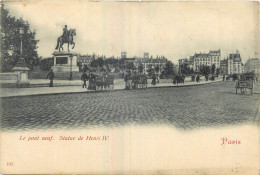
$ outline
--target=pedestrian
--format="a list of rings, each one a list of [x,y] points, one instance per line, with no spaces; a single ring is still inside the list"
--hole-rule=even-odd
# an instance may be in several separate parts
[[[161,76],[157,75],[157,83],[159,83],[160,79],[160,77]]]
[[[52,70],[48,73],[47,78],[49,78],[50,81],[49,86],[49,87],[53,87],[53,83],[54,75],[53,69],[50,69]]]
[[[96,75],[95,77],[94,72],[93,74],[91,70],[88,77],[89,81],[89,84],[88,89],[91,90],[95,89],[95,81]]]
[[[86,88],[87,84],[86,86],[86,81],[88,81],[88,77],[89,79],[88,74],[87,76],[85,69],[84,72],[81,77],[81,79],[84,83],[83,84],[83,89],[85,87]]]
[[[154,73],[152,76],[152,83],[150,84],[156,85],[156,75]]]
[[[200,81],[200,77],[201,76],[197,75],[196,80],[196,82],[199,82]]]
[[[195,82],[195,75],[193,73],[192,78],[192,82]]]
[[[185,75],[182,75],[182,82],[184,85],[185,81]]]
[[[223,81],[225,81],[225,75],[223,75]]]

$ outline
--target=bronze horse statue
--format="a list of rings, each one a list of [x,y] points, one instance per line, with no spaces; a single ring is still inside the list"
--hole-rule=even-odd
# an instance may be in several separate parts
[[[72,49],[74,49],[75,45],[75,43],[73,41],[73,36],[76,36],[76,30],[74,29],[70,29],[68,32],[68,36],[67,38],[63,36],[60,36],[57,40],[57,45],[55,49],[57,49],[55,50],[59,49],[59,52],[61,47],[63,51],[63,47],[62,47],[64,43],[68,43],[68,51],[70,51],[69,48],[69,44],[73,45]]]

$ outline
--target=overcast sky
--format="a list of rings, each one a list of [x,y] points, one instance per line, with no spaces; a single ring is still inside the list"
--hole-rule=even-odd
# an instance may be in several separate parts
[[[36,30],[39,41],[38,55],[45,57],[51,56],[55,48],[57,41],[57,37],[61,36],[64,25],[67,24],[69,29],[74,27],[78,33],[74,39],[76,44],[74,51],[84,54],[88,53],[104,54],[108,57],[113,55],[119,57],[122,51],[126,51],[128,57],[137,56],[143,56],[143,52],[149,52],[154,58],[157,55],[163,55],[176,64],[178,59],[188,57],[192,55],[196,52],[205,52],[221,49],[222,53],[222,57],[226,57],[229,53],[234,53],[238,48],[245,63],[249,56],[259,58],[258,51],[259,45],[257,42],[259,39],[258,15],[257,11],[258,9],[257,2],[150,2],[97,2],[75,1],[38,1],[24,3],[10,2],[5,5],[10,11],[10,13],[18,18],[22,16],[26,20],[31,24],[31,28]]]

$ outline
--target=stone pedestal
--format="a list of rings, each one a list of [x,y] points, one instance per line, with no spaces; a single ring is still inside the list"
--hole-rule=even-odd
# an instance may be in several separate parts
[[[14,67],[13,69],[12,67],[12,72],[13,70],[16,75],[17,73],[17,86],[20,87],[27,87],[29,86],[28,75],[28,71],[30,70],[26,64],[24,59],[23,58],[19,58],[18,62],[17,63]]]
[[[54,62],[53,71],[56,72],[77,72],[79,71],[79,67],[77,65],[77,54],[73,52],[61,51],[55,51],[54,53],[53,51],[54,58]]]

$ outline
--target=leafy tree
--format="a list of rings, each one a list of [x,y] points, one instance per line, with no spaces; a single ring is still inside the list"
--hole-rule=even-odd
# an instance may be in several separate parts
[[[214,74],[215,72],[216,67],[214,63],[211,67],[211,73]]]
[[[172,62],[171,61],[167,61],[167,62],[164,67],[161,74],[162,77],[168,77],[166,78],[172,77],[173,74],[174,76],[174,71]]]
[[[97,67],[102,68],[103,68],[104,64],[104,60],[101,58],[97,58],[99,59],[96,59],[91,62],[91,66],[95,68],[99,68]]]
[[[77,62],[77,66],[79,67],[79,71],[82,71],[82,67],[83,67],[81,62]]]
[[[218,77],[220,73],[220,68],[217,68],[216,71],[216,76]]]
[[[28,22],[24,22],[22,18],[18,19],[15,18],[10,16],[9,11],[5,8],[3,2],[1,5],[1,71],[3,72],[10,71],[17,62],[20,57],[24,58],[26,63],[29,67],[31,70],[37,63],[38,55],[36,49],[38,48],[36,44],[40,41],[35,39],[36,32],[30,30],[30,26]],[[21,56],[20,50],[21,40],[20,36],[19,29],[22,26],[26,27],[25,28],[25,32],[24,32],[22,40],[23,44],[22,50],[22,54]]]
[[[156,73],[159,73],[160,70],[159,65],[156,65],[154,69]]]
[[[128,64],[127,62],[126,68],[130,70],[136,70],[136,67],[135,67],[133,62],[129,62]]]
[[[126,69],[125,60],[126,59],[121,59],[118,61],[118,65],[119,69],[124,70]]]
[[[89,70],[88,66],[86,65],[83,66],[83,71],[85,71]]]
[[[182,64],[180,68],[182,74],[187,75],[189,75],[193,73],[193,69],[190,68],[188,64]]]
[[[147,70],[148,76],[151,76],[154,72],[154,68],[153,70],[152,64],[149,64]]]
[[[144,67],[142,63],[139,63],[138,67],[138,71],[139,73],[143,73]]]
[[[40,69],[43,70],[50,70],[54,64],[54,59],[52,58],[44,58],[46,59],[41,59],[39,62]]]
[[[200,67],[200,73],[205,76],[210,74],[210,67],[208,66],[203,66],[205,65],[201,66]]]
[[[119,60],[114,58],[108,58],[110,59],[106,59],[104,62],[105,65],[107,70],[112,71],[109,69],[114,68],[116,72],[118,69]]]

